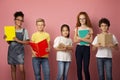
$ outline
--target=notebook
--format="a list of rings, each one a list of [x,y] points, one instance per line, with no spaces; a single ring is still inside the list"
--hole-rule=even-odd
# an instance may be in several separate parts
[[[46,52],[47,47],[48,49],[48,44],[46,39],[44,40],[43,40],[37,43],[33,43],[31,42],[29,43],[32,48],[36,53],[37,58],[38,57],[41,57],[46,55],[50,53],[48,52]]]
[[[4,33],[6,36],[6,41],[14,41],[14,39],[12,38],[16,37],[16,35],[15,26],[5,26],[4,29]]]
[[[89,34],[89,30],[85,29],[86,30],[78,30],[78,33],[79,37],[83,38],[87,36]],[[81,41],[80,44],[81,45],[85,45],[89,43],[87,42]]]

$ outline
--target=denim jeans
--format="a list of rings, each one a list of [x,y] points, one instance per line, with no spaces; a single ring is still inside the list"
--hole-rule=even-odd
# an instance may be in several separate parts
[[[67,80],[67,76],[70,64],[70,62],[58,61],[58,73],[57,80],[61,80],[62,78],[63,75],[63,80]]]
[[[83,46],[77,45],[76,50],[75,54],[76,52],[76,60],[77,68],[77,72],[78,80],[83,80],[82,73],[82,67],[84,67],[83,70],[84,68],[85,80],[90,80],[89,66],[90,58],[90,46]]]
[[[42,69],[44,77],[44,80],[50,80],[50,72],[49,65],[48,58],[43,58],[33,57],[32,60],[33,69],[34,69],[35,80],[41,80],[41,72],[40,74],[41,70],[41,66],[42,64]]]
[[[104,71],[106,72],[106,80],[112,80],[112,58],[97,58],[97,64],[98,68],[99,80],[105,80],[105,76]],[[104,70],[104,68],[105,68],[105,69]]]

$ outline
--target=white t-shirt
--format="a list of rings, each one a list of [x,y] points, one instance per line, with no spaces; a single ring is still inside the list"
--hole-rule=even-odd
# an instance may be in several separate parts
[[[105,47],[103,48],[98,48],[98,50],[96,56],[98,58],[112,58],[112,52],[111,48],[107,48]],[[113,44],[118,44],[118,42],[115,36],[113,34]],[[92,43],[92,45],[93,45],[97,44],[97,40],[98,42],[97,37],[98,36],[96,36]]]
[[[59,61],[71,61],[71,52],[73,51],[57,51],[57,53],[56,60]],[[59,36],[55,38],[53,47],[55,48],[58,47],[59,44],[62,43],[65,45],[72,45],[72,40],[70,38],[66,38],[62,36]]]

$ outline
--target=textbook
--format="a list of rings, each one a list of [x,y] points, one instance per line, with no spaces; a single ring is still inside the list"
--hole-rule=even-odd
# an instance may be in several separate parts
[[[16,35],[15,26],[5,26],[4,28],[4,32],[6,37],[6,41],[13,41],[14,39],[12,38],[16,37]]]
[[[98,37],[98,43],[102,46],[104,47],[110,44],[113,44],[113,35],[109,33],[105,34],[101,34],[103,33],[97,35]]]
[[[41,57],[46,55],[50,53],[48,52],[46,52],[47,47],[48,49],[48,44],[46,39],[41,41],[37,43],[29,42],[31,43],[29,43],[32,48],[36,53],[37,57]]]
[[[78,30],[78,33],[79,37],[84,38],[89,34],[89,30],[85,29],[87,30]],[[87,42],[81,41],[80,44],[83,45],[85,45],[89,43]]]

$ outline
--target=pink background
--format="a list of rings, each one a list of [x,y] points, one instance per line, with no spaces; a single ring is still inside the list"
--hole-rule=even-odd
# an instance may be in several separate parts
[[[0,80],[11,80],[10,67],[7,63],[7,49],[8,45],[3,39],[4,30],[3,30],[5,25],[14,25],[14,20],[13,22],[14,16],[13,18],[13,13],[20,10],[24,12],[25,16],[25,21],[23,25],[28,31],[31,38],[31,34],[36,31],[35,22],[36,19],[39,18],[44,18],[46,21],[46,31],[50,33],[51,37],[51,47],[53,44],[53,42],[56,36],[60,35],[60,26],[64,23],[70,25],[71,31],[71,38],[73,38],[73,32],[76,22],[76,18],[77,14],[81,11],[86,11],[90,17],[92,24],[94,28],[95,35],[99,32],[98,27],[98,22],[100,18],[105,17],[109,18],[111,22],[111,25],[110,32],[116,35],[116,36],[119,42],[120,40],[120,26],[119,28],[120,10],[119,11],[120,4],[119,6],[120,1],[118,0],[1,0],[0,3],[0,41],[1,39],[0,44],[1,48],[0,49]],[[25,58],[25,66],[26,76],[26,80],[34,80],[34,76],[31,61],[31,53],[29,45],[24,48],[26,49]],[[119,61],[120,56],[119,51],[113,53],[113,79],[115,80],[119,80],[120,78],[120,70],[119,72],[120,64],[120,59]],[[56,54],[53,48],[52,47],[51,52],[50,57],[49,57],[51,73],[51,80],[56,80],[57,73],[57,69]],[[91,80],[98,80],[97,68],[96,63],[95,52],[92,52],[91,50],[91,57],[90,68]],[[71,64],[68,76],[68,80],[77,80],[76,65],[75,58],[75,54],[73,53],[72,55],[73,59]],[[20,76],[18,71],[17,79],[18,77],[19,79],[17,80],[20,80]],[[74,46],[74,50],[75,52],[75,48]]]

